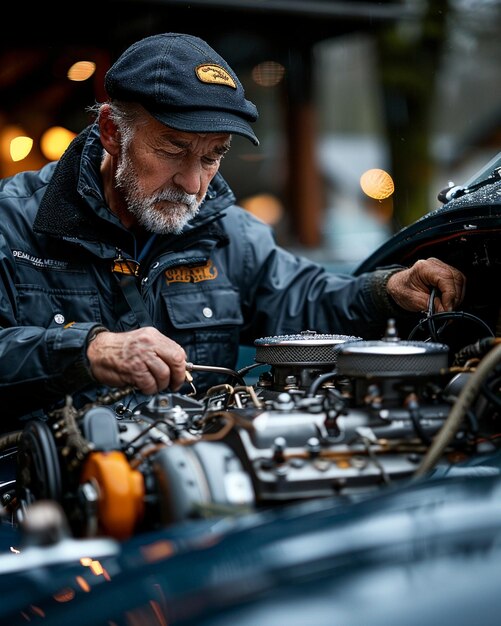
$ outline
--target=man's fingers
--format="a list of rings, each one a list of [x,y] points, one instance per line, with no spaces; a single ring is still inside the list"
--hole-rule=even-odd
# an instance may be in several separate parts
[[[418,260],[414,265],[391,276],[387,284],[388,292],[401,307],[409,311],[423,311],[428,309],[432,290],[436,290],[434,305],[437,312],[454,310],[462,301],[465,294],[465,277],[459,270],[433,257],[425,260]]]
[[[168,386],[174,391],[180,388],[185,381],[186,373],[186,367],[187,355],[183,348],[174,342],[170,342],[173,344],[162,346],[157,348],[157,353],[163,364],[168,366],[168,374],[164,373],[162,379],[165,383],[165,379],[167,375],[168,381],[164,388]]]
[[[156,393],[169,387],[174,390],[180,388],[185,380],[186,368],[186,354],[183,348],[178,344],[151,327],[122,333],[104,332],[89,344],[87,351],[92,373],[98,382],[112,386],[119,386],[132,385],[144,393],[151,394]]]
[[[435,258],[429,258],[427,262],[426,272],[423,280],[438,290],[439,302],[436,307],[436,311],[450,311],[455,309],[462,301],[464,297],[466,283],[464,275],[457,269]]]

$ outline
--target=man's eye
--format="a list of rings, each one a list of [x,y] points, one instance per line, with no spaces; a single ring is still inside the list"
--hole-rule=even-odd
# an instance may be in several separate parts
[[[157,155],[161,157],[162,158],[175,158],[179,157],[182,153],[179,151],[157,150]]]
[[[219,158],[216,158],[204,157],[203,160],[204,163],[208,165],[215,165],[219,162]]]
[[[224,155],[218,155],[214,157],[211,157],[207,156],[203,158],[204,162],[208,164],[209,165],[218,165],[222,159]]]

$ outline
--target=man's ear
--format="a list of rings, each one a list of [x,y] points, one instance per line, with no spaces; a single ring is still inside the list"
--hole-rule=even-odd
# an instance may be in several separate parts
[[[118,155],[120,150],[120,133],[118,127],[112,119],[110,113],[111,112],[109,106],[104,105],[100,111],[99,122],[99,126],[101,142],[106,151],[113,156]]]

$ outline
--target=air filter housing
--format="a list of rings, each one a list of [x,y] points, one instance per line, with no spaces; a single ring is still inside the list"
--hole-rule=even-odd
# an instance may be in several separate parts
[[[449,347],[444,344],[407,341],[391,341],[382,340],[378,341],[363,341],[346,343],[338,350],[337,361],[338,374],[353,377],[374,377],[381,378],[409,376],[415,377],[426,376],[432,376],[440,374],[448,367],[448,359]]]
[[[321,334],[308,330],[298,334],[267,337],[258,339],[253,343],[256,347],[255,362],[271,365],[271,376],[267,378],[267,384],[277,391],[288,390],[294,388],[307,389],[318,375],[331,371],[335,369],[339,347],[347,341],[354,342],[362,339],[353,336],[330,334]]]

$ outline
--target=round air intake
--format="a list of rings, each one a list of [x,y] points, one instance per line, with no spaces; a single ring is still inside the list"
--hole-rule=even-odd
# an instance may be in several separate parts
[[[255,361],[271,365],[286,366],[295,366],[299,365],[309,367],[321,365],[332,365],[336,363],[339,346],[347,341],[354,342],[362,339],[353,336],[330,334],[319,334],[314,331],[304,331],[298,334],[266,337],[255,340],[256,352]]]
[[[340,375],[352,377],[400,377],[415,376],[422,377],[440,375],[448,366],[448,358],[449,348],[445,344],[398,340],[384,340],[347,342],[338,350],[337,361],[337,370]]]

